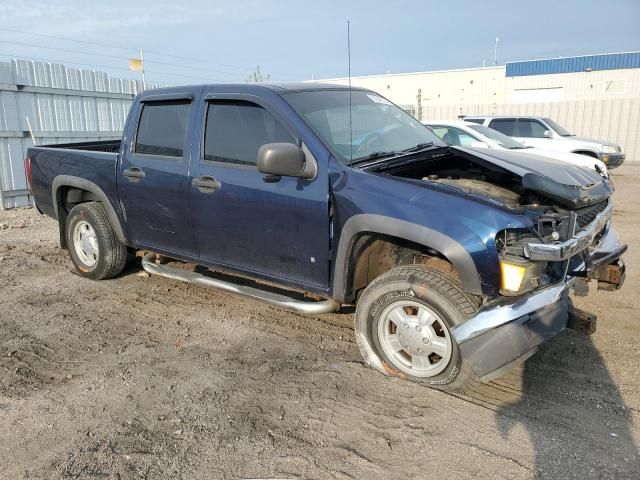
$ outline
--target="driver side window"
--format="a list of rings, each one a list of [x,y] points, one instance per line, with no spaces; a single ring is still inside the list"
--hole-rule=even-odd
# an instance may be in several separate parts
[[[217,101],[209,103],[205,130],[204,151],[204,160],[243,165],[256,165],[258,149],[263,145],[270,143],[296,143],[295,139],[272,114],[257,104],[244,101]]]
[[[458,140],[459,143],[456,145],[465,146],[471,146],[474,142],[478,141],[476,139],[466,132],[462,130],[455,128],[451,128],[448,130],[453,131],[457,134]]]
[[[449,145],[460,146],[470,146],[477,141],[476,139],[464,131],[457,128],[451,127],[437,126],[439,127],[433,127],[433,131],[446,143]]]
[[[545,126],[536,120],[520,119],[518,125],[519,135],[520,137],[537,138],[544,138]]]

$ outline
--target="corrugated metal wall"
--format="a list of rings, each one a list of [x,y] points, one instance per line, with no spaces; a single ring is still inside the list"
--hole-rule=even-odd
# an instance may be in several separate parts
[[[640,68],[640,52],[628,52],[626,53],[621,53],[581,56],[527,61],[512,62],[506,63],[506,77],[567,73],[606,70]]]
[[[24,168],[24,159],[28,148],[33,145],[29,131],[29,124],[38,145],[119,138],[133,97],[141,88],[141,82],[108,77],[106,73],[68,68],[64,65],[23,60],[14,60],[8,63],[0,61],[0,208],[11,208],[30,204]]]
[[[592,138],[619,143],[626,154],[626,163],[640,161],[640,99],[624,99],[540,103],[504,104],[484,104],[466,105],[462,108],[458,105],[428,106],[422,106],[422,120],[456,120],[459,114],[474,115],[498,114],[513,115],[538,115],[552,118],[575,134]]]

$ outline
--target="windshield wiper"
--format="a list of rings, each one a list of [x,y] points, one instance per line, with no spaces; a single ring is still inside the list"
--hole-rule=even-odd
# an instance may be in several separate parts
[[[435,144],[432,142],[424,142],[404,150],[398,151],[382,151],[374,152],[364,157],[351,161],[348,165],[355,165],[371,160],[378,159],[384,157],[391,157],[395,158],[397,157],[406,156],[411,153],[419,152],[425,149],[429,148]]]
[[[417,152],[430,147],[434,145],[434,142],[430,141],[432,142],[428,142],[420,143],[412,147],[400,151],[404,153],[409,152]]]
[[[389,156],[394,156],[401,152],[393,151],[378,151],[370,154],[364,157],[359,158],[354,160],[349,163],[349,165],[355,165],[366,161]]]
[[[531,146],[512,146],[514,147],[509,147],[510,150],[517,149],[527,149],[534,148]]]

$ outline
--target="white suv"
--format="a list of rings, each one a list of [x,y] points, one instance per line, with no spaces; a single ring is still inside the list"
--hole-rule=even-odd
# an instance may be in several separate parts
[[[547,150],[576,153],[590,156],[601,160],[610,168],[615,168],[621,165],[625,159],[625,154],[621,152],[620,146],[610,142],[575,136],[551,119],[546,117],[528,116],[503,116],[463,116],[464,122],[471,122],[487,126],[504,134],[514,138],[527,145]]]
[[[521,154],[539,156],[567,162],[597,171],[605,178],[609,177],[608,169],[604,163],[598,159],[572,153],[547,150],[525,145],[493,129],[476,123],[460,121],[431,121],[422,122],[447,144],[475,148],[484,148],[500,150],[507,150]]]

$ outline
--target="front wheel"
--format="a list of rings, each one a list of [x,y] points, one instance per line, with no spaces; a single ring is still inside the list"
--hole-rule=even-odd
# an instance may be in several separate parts
[[[127,260],[127,248],[118,239],[114,230],[109,221],[107,212],[102,204],[98,202],[86,202],[73,207],[68,216],[66,224],[66,237],[69,254],[77,273],[84,277],[99,280],[113,277],[122,272]]]
[[[441,271],[416,265],[395,268],[375,279],[364,291],[357,305],[355,323],[357,341],[365,362],[387,375],[393,375],[447,391],[462,391],[474,381],[471,369],[464,361],[451,332],[452,328],[470,317],[478,308],[477,298],[465,293],[457,279]]]

